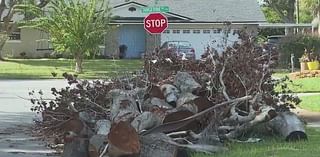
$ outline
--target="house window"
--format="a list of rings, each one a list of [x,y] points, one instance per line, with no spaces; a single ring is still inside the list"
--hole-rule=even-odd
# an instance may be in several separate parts
[[[240,32],[240,30],[236,29],[234,29],[233,32],[235,34],[239,34]]]
[[[21,40],[21,29],[15,29],[9,36],[9,40]]]
[[[180,30],[173,30],[173,32],[171,33],[176,34],[180,34]]]
[[[217,34],[221,33],[222,29],[213,29],[213,33],[216,34]]]
[[[210,30],[203,30],[203,34],[210,34]]]
[[[183,30],[183,34],[190,34],[190,30]]]
[[[193,33],[196,34],[200,34],[200,30],[193,30]]]
[[[170,34],[170,30],[166,30],[162,33],[166,34]]]

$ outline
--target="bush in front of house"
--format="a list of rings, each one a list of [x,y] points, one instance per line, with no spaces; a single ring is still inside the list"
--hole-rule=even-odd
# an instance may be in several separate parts
[[[318,54],[320,51],[320,38],[316,36],[306,35],[291,35],[293,36],[288,36],[283,38],[280,42],[279,46],[280,58],[279,63],[279,67],[284,68],[288,68],[290,64],[290,58],[293,53],[295,57],[294,62],[295,67],[300,67],[299,58],[301,58],[304,53],[304,49],[306,48],[307,50],[311,52],[312,51]]]

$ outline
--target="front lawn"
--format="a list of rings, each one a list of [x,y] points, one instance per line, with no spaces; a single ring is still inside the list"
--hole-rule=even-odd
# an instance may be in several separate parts
[[[274,138],[266,139],[262,142],[258,143],[232,143],[229,148],[230,150],[224,153],[218,153],[213,157],[319,157],[320,151],[320,128],[308,128],[307,133],[309,140],[307,141],[295,142],[289,143],[279,138]],[[214,155],[196,154],[192,157],[212,157]]]
[[[299,106],[304,109],[311,111],[318,112],[320,112],[320,95],[313,95],[311,96],[306,96],[300,97],[302,101],[300,105]]]
[[[68,59],[11,59],[4,62],[0,61],[0,79],[43,79],[62,78],[62,73],[67,72],[72,74],[74,70],[75,61]],[[86,78],[90,79],[95,78],[104,78],[108,76],[114,76],[120,73],[120,74],[129,71],[133,71],[142,68],[142,64],[143,64],[142,60],[85,60],[83,65],[84,69],[83,73],[78,76],[81,78]],[[53,77],[51,73],[57,73],[57,77]]]
[[[320,94],[320,77],[315,77],[311,78],[305,78],[293,79],[293,84],[289,83],[289,89],[293,91],[295,93],[310,93],[319,92]],[[276,78],[282,78],[286,76],[288,76],[289,73],[285,73],[281,72],[282,73],[277,73],[273,74],[273,77]]]

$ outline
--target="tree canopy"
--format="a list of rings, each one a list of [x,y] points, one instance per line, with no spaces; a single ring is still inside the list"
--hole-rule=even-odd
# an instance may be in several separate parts
[[[273,22],[273,21],[280,22],[291,23],[295,23],[295,6],[296,0],[262,0],[263,4],[262,2],[263,7],[265,7],[268,9],[264,9],[264,13],[265,13],[268,20],[269,21]],[[279,17],[282,20],[280,21],[279,21]]]
[[[76,60],[75,72],[82,72],[82,64],[83,58],[97,52],[99,45],[103,44],[105,36],[109,26],[108,25],[110,17],[110,10],[107,3],[103,0],[89,0],[85,1],[79,0],[52,0],[49,4],[48,8],[45,14],[41,15],[40,18],[35,19],[31,25],[37,28],[45,31],[50,34],[50,39],[54,47],[55,51],[71,54]]]

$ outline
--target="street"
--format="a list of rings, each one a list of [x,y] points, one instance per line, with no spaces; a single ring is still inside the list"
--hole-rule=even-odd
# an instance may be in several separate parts
[[[36,137],[32,137],[29,130],[33,123],[32,120],[34,118],[35,114],[30,111],[31,103],[23,98],[29,98],[28,92],[32,90],[37,91],[41,89],[45,95],[45,97],[50,97],[50,91],[51,87],[61,88],[67,85],[66,80],[0,80],[0,142],[0,157],[37,157],[54,156],[54,150],[49,149],[45,147],[45,142],[41,141]]]

